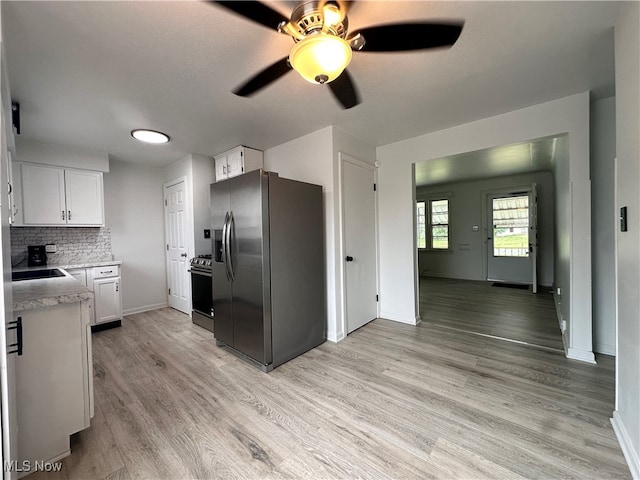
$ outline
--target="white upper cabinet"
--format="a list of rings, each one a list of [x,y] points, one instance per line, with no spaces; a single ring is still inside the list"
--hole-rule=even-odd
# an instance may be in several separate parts
[[[261,151],[242,146],[238,146],[233,149],[214,157],[216,174],[216,181],[237,176],[246,172],[258,169],[263,167],[263,152]]]
[[[28,225],[104,226],[103,189],[103,180],[101,172],[77,170],[50,166],[22,163],[20,166],[22,206],[21,225]]]
[[[67,225],[100,225],[104,224],[103,206],[103,184],[101,172],[74,170],[65,170],[65,186],[67,213]]]

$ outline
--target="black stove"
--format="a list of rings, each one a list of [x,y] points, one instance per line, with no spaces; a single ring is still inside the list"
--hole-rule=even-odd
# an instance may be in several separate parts
[[[208,254],[206,255],[199,255],[195,257],[190,260],[190,264],[192,271],[195,269],[199,271],[212,272],[212,255]]]
[[[212,309],[213,305],[212,296],[212,255],[199,255],[191,259],[190,263],[192,300],[192,319],[194,323],[213,332],[213,318]]]

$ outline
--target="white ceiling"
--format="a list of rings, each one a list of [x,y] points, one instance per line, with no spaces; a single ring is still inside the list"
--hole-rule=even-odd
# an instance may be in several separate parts
[[[506,145],[444,157],[416,163],[415,168],[415,186],[427,186],[445,183],[466,181],[501,176],[543,171],[552,171],[555,160],[557,137],[547,137],[516,144]]]
[[[451,49],[394,54],[356,52],[349,70],[359,89],[363,103],[351,109],[342,111],[325,86],[310,85],[292,72],[249,99],[234,96],[230,91],[261,69],[288,54],[292,40],[204,1],[17,2],[2,0],[2,32],[13,99],[21,104],[21,137],[100,150],[120,160],[162,166],[192,153],[212,156],[240,144],[264,150],[332,124],[374,147],[587,90],[599,98],[614,95],[613,30],[618,4],[614,2],[490,2],[358,1],[349,13],[350,29],[400,21],[463,19],[466,25],[457,44]],[[168,145],[151,146],[138,143],[128,135],[133,128],[150,128],[167,132],[173,139]],[[272,2],[271,6],[288,16],[294,2]]]

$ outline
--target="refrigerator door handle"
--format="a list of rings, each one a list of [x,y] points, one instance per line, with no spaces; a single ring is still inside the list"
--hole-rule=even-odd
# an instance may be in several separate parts
[[[233,263],[233,235],[235,228],[235,222],[233,212],[232,210],[229,215],[229,219],[227,232],[228,242],[228,265],[231,282],[235,282],[235,269]]]
[[[228,281],[231,281],[229,270],[228,261],[228,230],[229,216],[229,212],[226,212],[225,219],[223,224],[222,237],[222,256],[225,269],[225,273]]]

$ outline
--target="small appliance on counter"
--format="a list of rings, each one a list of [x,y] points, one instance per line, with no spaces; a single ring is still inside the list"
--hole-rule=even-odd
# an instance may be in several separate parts
[[[43,267],[47,265],[47,258],[44,245],[37,246],[27,246],[28,252],[28,267]]]

